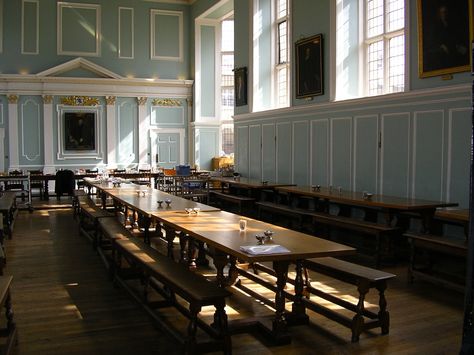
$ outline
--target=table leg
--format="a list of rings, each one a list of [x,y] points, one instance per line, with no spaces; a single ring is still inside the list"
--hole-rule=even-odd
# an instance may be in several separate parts
[[[49,180],[46,178],[44,181],[44,186],[43,199],[45,200],[49,200]]]
[[[309,320],[308,316],[305,312],[306,309],[302,300],[304,296],[303,293],[304,289],[303,268],[303,260],[296,260],[296,266],[295,289],[294,287],[295,293],[295,298],[292,307],[292,312],[288,321],[290,321],[292,325],[297,324],[307,324]]]
[[[149,227],[150,227],[151,223],[151,218],[146,216],[142,216],[141,220],[142,222],[142,226],[144,229],[144,242],[149,245],[150,245]]]
[[[422,220],[422,233],[426,233],[426,234],[430,233],[432,228],[435,211],[435,209],[431,209],[427,210],[424,210],[420,211],[420,213]]]
[[[216,277],[217,283],[219,287],[225,287],[226,285],[226,279],[224,275],[224,267],[227,265],[228,261],[227,254],[224,253],[216,249],[214,253],[213,262],[214,260],[214,265],[216,269]]]
[[[289,335],[287,331],[287,322],[285,318],[285,296],[284,289],[286,285],[289,263],[289,261],[273,261],[273,267],[276,273],[277,280],[276,284],[277,288],[275,296],[275,318],[272,323],[272,332],[276,342],[280,344],[285,343],[289,343],[291,340]]]

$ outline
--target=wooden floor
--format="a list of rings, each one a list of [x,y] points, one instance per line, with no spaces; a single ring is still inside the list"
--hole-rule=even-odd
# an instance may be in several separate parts
[[[123,290],[114,288],[98,255],[93,251],[89,241],[78,234],[77,222],[73,219],[70,209],[35,210],[32,214],[25,211],[20,212],[14,227],[14,238],[6,241],[7,263],[5,273],[13,275],[12,297],[19,337],[16,354],[173,354],[177,352],[174,343],[155,327],[148,316]],[[247,334],[233,335],[233,354],[454,354],[459,353],[463,311],[463,295],[420,282],[410,285],[406,284],[406,265],[386,269],[400,276],[390,284],[387,292],[388,308],[391,314],[390,334],[382,337],[377,330],[362,334],[359,344],[350,343],[350,330],[309,311],[310,326],[295,326],[290,329],[293,339],[292,345],[273,346],[260,336]],[[227,310],[230,319],[270,314],[272,310],[235,289]],[[356,302],[355,288],[313,273],[312,278],[317,286]],[[368,299],[368,307],[376,310],[377,296],[374,292]],[[173,317],[173,313],[167,313],[166,317]]]

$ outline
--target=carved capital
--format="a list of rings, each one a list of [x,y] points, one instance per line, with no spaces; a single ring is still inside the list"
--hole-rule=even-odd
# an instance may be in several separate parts
[[[116,100],[116,96],[106,96],[105,98],[107,106],[108,105],[115,105]]]
[[[187,101],[188,106],[191,107],[193,106],[193,99],[192,98],[188,98]]]
[[[181,106],[181,101],[175,99],[165,98],[155,98],[157,99],[153,99],[152,104],[154,106]]]
[[[100,104],[99,100],[97,98],[82,96],[69,96],[67,97],[62,97],[60,102],[64,105],[75,106],[96,106]]]
[[[18,103],[19,96],[17,95],[8,95],[7,97],[8,101],[10,104],[14,104]]]
[[[44,95],[42,96],[44,104],[51,104],[53,101],[53,96],[51,95]]]
[[[148,97],[137,97],[137,101],[140,107],[141,106],[142,106],[146,104],[147,98]]]

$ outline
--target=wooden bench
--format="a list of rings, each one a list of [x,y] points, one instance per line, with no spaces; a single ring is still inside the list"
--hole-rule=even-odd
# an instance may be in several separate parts
[[[318,223],[341,229],[345,229],[365,234],[375,236],[374,266],[378,269],[380,267],[383,254],[382,246],[383,238],[393,237],[401,234],[400,228],[384,224],[368,221],[361,220],[349,217],[327,214],[329,213],[315,212],[311,214],[314,223]]]
[[[343,216],[333,215],[321,212],[315,212],[310,210],[299,208],[294,208],[284,204],[280,204],[266,201],[256,202],[258,209],[258,216],[260,220],[262,216],[262,211],[267,211],[273,214],[282,215],[296,219],[299,225],[295,227],[302,230],[304,219],[311,219],[313,224],[321,224],[342,229],[345,229],[370,235],[375,236],[375,246],[374,261],[375,267],[379,268],[381,263],[382,255],[382,238],[397,235],[401,232],[400,228],[378,223]]]
[[[457,275],[448,273],[436,272],[433,267],[436,262],[435,258],[429,257],[429,261],[420,266],[417,265],[418,259],[418,250],[423,250],[429,253],[440,253],[444,255],[449,255],[460,259],[463,265],[467,257],[468,247],[467,242],[464,238],[460,238],[428,234],[407,233],[403,234],[408,238],[411,246],[410,263],[408,272],[409,280],[412,282],[415,276],[437,284],[443,285],[459,291],[464,292],[464,275]]]
[[[184,266],[173,261],[139,240],[118,238],[113,239],[114,265],[116,279],[135,296],[154,317],[162,327],[182,343],[185,353],[194,353],[219,349],[223,350],[226,354],[231,354],[231,341],[227,326],[227,316],[225,312],[225,298],[229,296],[229,292],[206,279],[202,276],[194,273]],[[173,306],[189,319],[186,336],[184,338],[157,316],[154,310],[159,308]],[[122,258],[126,259],[128,263],[139,271],[139,277],[145,286],[141,297],[136,295],[121,278],[122,270]],[[215,306],[214,323],[209,325],[198,317],[203,306]],[[196,342],[196,332],[198,326],[214,338],[214,342]],[[148,289],[149,285],[165,298],[165,302],[148,302]],[[176,299],[176,294],[188,303],[188,308]]]
[[[10,288],[13,278],[12,276],[0,276],[0,308],[5,308],[6,327],[0,330],[0,338],[6,339],[5,344],[0,348],[1,354],[8,354],[12,353],[13,347],[17,342],[17,329],[13,318],[14,316],[12,308],[12,304],[11,297]]]
[[[355,313],[352,319],[329,308],[313,302],[309,299],[302,300],[306,307],[331,319],[351,329],[352,331],[352,342],[357,342],[362,332],[369,329],[380,327],[382,334],[388,334],[389,330],[389,313],[387,310],[387,302],[385,296],[385,292],[387,285],[387,281],[395,277],[393,274],[362,266],[330,257],[324,257],[305,260],[304,265],[306,268],[356,286],[359,294],[359,300],[357,305],[315,288],[311,284],[308,278],[306,280],[306,291],[319,297],[338,305]],[[375,313],[365,309],[364,303],[365,297],[371,288],[375,288],[379,293],[379,312]]]
[[[269,212],[272,216],[277,215],[288,217],[297,221],[297,225],[293,227],[302,230],[303,228],[303,222],[304,218],[310,216],[310,211],[298,208],[292,208],[287,205],[266,201],[260,201],[255,203],[258,208],[258,219],[262,219],[264,211]],[[273,217],[271,222],[274,222]]]
[[[92,240],[94,249],[96,249],[98,244],[98,223],[99,219],[103,218],[107,218],[114,217],[114,214],[108,212],[98,207],[87,197],[82,197],[78,199],[80,204],[79,220],[79,224],[80,232],[88,237]]]
[[[116,218],[98,218],[97,245],[97,250],[99,254],[103,260],[107,268],[112,269],[111,266],[113,262],[112,257],[109,251],[113,250],[112,249],[112,244],[113,240],[118,239],[126,239],[132,236],[129,230]]]
[[[212,201],[212,197],[220,202],[224,201],[232,203],[238,206],[238,210],[239,214],[242,214],[244,204],[245,205],[251,205],[255,202],[255,198],[245,196],[235,195],[225,192],[213,190],[209,191],[209,197],[208,201]]]
[[[16,214],[17,214],[16,199],[16,192],[4,192],[0,198],[0,212],[3,216],[3,221],[4,229],[5,233],[10,240],[12,238],[13,226]]]

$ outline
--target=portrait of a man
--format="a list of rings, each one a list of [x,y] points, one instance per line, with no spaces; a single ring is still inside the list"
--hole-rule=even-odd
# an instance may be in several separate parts
[[[470,69],[470,31],[469,0],[452,1],[442,0],[418,0],[419,42],[419,71],[421,77],[426,77],[466,71]]]
[[[235,106],[242,106],[247,105],[247,67],[239,68],[234,70],[234,78],[235,76],[234,82],[235,102]]]
[[[64,114],[65,130],[65,150],[79,150],[83,151],[88,150],[95,150],[95,114],[90,112],[67,112]]]
[[[322,67],[322,35],[321,34],[296,42],[296,98],[302,98],[309,97],[323,94]]]

